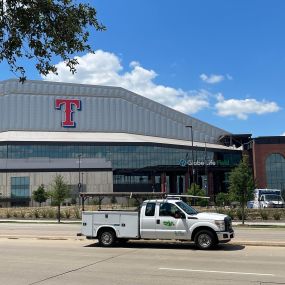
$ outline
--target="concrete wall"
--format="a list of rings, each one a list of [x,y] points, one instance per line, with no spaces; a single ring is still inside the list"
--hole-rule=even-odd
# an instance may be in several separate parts
[[[73,186],[73,189],[76,189],[79,181],[79,172],[13,172],[7,173],[0,173],[0,197],[11,197],[11,177],[22,177],[26,176],[30,177],[30,197],[33,191],[37,189],[41,184],[44,184],[46,190],[50,190],[53,182],[56,175],[59,174],[63,176],[66,184]],[[113,175],[112,171],[98,171],[94,172],[88,171],[89,172],[83,171],[80,177],[81,183],[83,186],[84,191],[93,192],[113,192]]]

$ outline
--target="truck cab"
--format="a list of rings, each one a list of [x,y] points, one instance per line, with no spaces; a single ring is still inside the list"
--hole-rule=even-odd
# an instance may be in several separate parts
[[[259,199],[260,207],[263,208],[284,208],[284,202],[283,198],[279,195],[275,194],[262,194]]]
[[[285,204],[283,199],[281,195],[281,190],[277,189],[255,189],[254,192],[254,200],[250,202],[252,202],[252,207],[255,208],[284,208]]]

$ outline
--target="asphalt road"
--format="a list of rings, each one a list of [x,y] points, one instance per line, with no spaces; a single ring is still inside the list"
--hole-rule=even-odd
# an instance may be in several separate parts
[[[151,243],[131,242],[123,246],[117,246],[113,248],[101,248],[89,241],[83,240],[42,240],[27,238],[16,239],[0,238],[0,284],[17,285],[31,285],[35,284],[46,285],[64,284],[73,285],[83,284],[134,285],[140,284],[145,285],[150,284],[154,285],[207,284],[231,285],[240,284],[285,284],[285,247],[265,247],[230,245],[221,245],[216,250],[206,251],[197,251],[192,244],[184,243],[172,243],[162,244],[155,242]]]

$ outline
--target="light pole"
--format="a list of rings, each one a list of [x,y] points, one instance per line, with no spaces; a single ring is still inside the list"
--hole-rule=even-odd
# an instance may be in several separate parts
[[[81,176],[80,172],[81,168],[80,170],[81,164],[81,154],[79,154],[78,157],[78,164],[79,162],[78,171],[79,175],[78,186],[78,195],[80,195],[81,184],[81,180],[80,177],[81,179],[80,175]],[[79,205],[80,203],[80,197],[79,199]]]
[[[193,145],[194,147],[193,142],[193,126],[191,125],[187,125],[184,127],[192,129],[191,130],[191,141],[192,147],[191,151],[192,159],[192,173],[193,177],[194,189],[194,193],[195,191],[195,185],[196,181],[195,176],[194,159],[194,150]]]
[[[208,160],[207,156],[207,152],[206,139],[205,142],[205,155],[204,159],[205,169],[205,185],[206,195],[208,195],[208,169],[207,164]]]

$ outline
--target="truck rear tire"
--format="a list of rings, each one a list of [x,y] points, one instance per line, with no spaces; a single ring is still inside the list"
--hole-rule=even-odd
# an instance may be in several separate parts
[[[111,247],[115,242],[115,235],[114,231],[106,229],[101,231],[98,237],[98,239],[100,246],[107,247]]]
[[[202,250],[206,250],[210,249],[217,244],[216,239],[214,235],[211,231],[207,230],[201,230],[195,235],[195,239],[194,240],[197,247]]]

